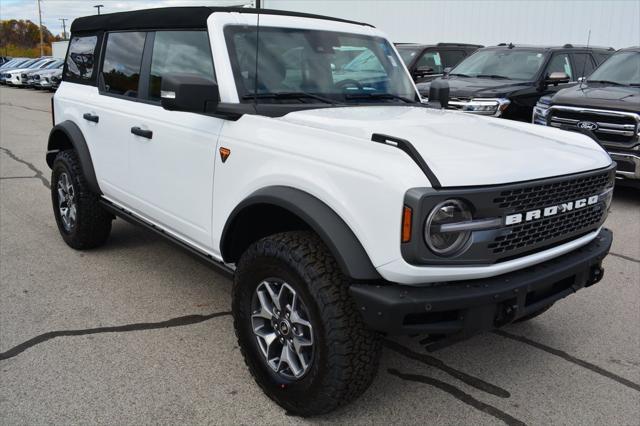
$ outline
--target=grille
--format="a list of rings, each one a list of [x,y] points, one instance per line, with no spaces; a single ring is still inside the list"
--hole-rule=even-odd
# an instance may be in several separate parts
[[[499,207],[515,211],[528,210],[545,207],[563,202],[571,201],[600,193],[605,188],[609,181],[610,177],[610,172],[604,172],[599,174],[563,181],[510,190],[501,192],[499,196],[492,201]]]
[[[541,249],[588,232],[601,223],[605,217],[605,206],[601,202],[589,206],[564,212],[557,215],[516,225],[506,228],[489,242],[487,248],[495,254],[502,258],[536,249]],[[612,183],[614,174],[609,170],[603,172],[564,180],[501,191],[493,200],[494,205],[506,214],[517,213],[554,206],[603,193]]]
[[[629,113],[621,113],[613,111],[596,111],[587,109],[581,110],[570,110],[552,107],[550,112],[549,123],[552,126],[578,130],[577,124],[582,121],[587,121],[597,124],[597,129],[593,130],[597,138],[603,142],[626,143],[631,143],[635,141],[639,129],[640,115]]]
[[[585,208],[577,210],[549,218],[536,221],[522,225],[512,227],[509,234],[496,237],[494,241],[487,246],[496,254],[524,248],[534,245],[542,245],[547,241],[560,239],[565,236],[569,236],[593,226],[597,224],[603,219],[604,209],[602,205],[598,204]]]

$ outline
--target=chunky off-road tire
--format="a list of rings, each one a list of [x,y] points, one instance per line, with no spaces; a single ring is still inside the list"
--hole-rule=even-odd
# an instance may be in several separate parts
[[[51,192],[54,214],[58,228],[63,239],[70,247],[80,250],[95,248],[105,243],[110,233],[113,216],[102,208],[99,204],[97,194],[91,192],[85,179],[76,153],[72,149],[59,152],[53,163],[51,182]]]
[[[525,322],[535,318],[541,315],[549,310],[553,305],[554,304],[552,304],[532,313],[522,317],[514,321],[516,323]]]
[[[267,395],[291,414],[301,416],[311,416],[329,412],[356,399],[371,385],[377,371],[381,350],[380,335],[366,328],[348,291],[348,280],[341,272],[335,260],[321,240],[312,232],[288,232],[266,237],[249,247],[238,262],[233,287],[233,305],[234,327],[245,362],[256,381]],[[256,311],[252,308],[256,290],[264,280],[279,279],[288,284],[302,300],[308,312],[308,320],[313,328],[313,358],[306,373],[301,378],[290,380],[280,374],[268,365],[260,348],[252,323],[252,316]]]

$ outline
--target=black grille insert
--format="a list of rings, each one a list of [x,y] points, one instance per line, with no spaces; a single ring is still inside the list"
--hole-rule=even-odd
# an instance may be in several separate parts
[[[599,174],[558,182],[502,191],[499,197],[494,198],[493,202],[501,208],[515,211],[519,211],[545,207],[586,197],[598,194],[603,191],[609,180],[609,172],[604,172]]]
[[[532,246],[538,246],[543,245],[547,241],[559,239],[565,236],[571,235],[582,230],[586,230],[600,223],[603,218],[604,212],[604,208],[600,203],[592,206],[572,211],[559,215],[508,228],[507,233],[497,237],[487,246],[495,253],[503,253]]]

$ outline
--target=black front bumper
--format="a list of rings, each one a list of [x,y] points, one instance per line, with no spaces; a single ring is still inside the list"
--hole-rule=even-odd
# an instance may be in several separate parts
[[[366,324],[373,329],[389,334],[429,334],[435,342],[445,337],[447,341],[460,340],[514,321],[544,308],[582,288],[590,286],[601,280],[603,273],[601,262],[608,253],[612,242],[612,231],[603,228],[598,236],[590,243],[567,254],[525,269],[490,278],[432,285],[428,287],[419,287],[391,284],[386,285],[352,284],[350,290]]]

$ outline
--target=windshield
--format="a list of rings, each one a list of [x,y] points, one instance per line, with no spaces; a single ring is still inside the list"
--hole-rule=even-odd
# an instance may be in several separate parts
[[[471,77],[506,78],[516,80],[532,80],[544,62],[544,54],[536,51],[518,50],[491,50],[480,50],[464,60],[451,71],[450,75],[459,75]]]
[[[412,82],[402,66],[390,43],[382,38],[354,34],[302,29],[261,27],[259,33],[260,41],[257,47],[259,60],[256,66],[256,29],[251,27],[230,26],[224,30],[239,96],[242,102],[295,103],[308,103],[329,102],[344,103],[371,100],[390,102],[413,102],[416,98],[416,93]]]
[[[624,85],[640,85],[640,52],[620,52],[612,56],[601,65],[589,76],[587,81],[606,81]]]
[[[420,48],[398,47],[397,48],[399,54],[400,54],[401,58],[403,61],[407,66],[413,61],[415,57],[422,49]]]

